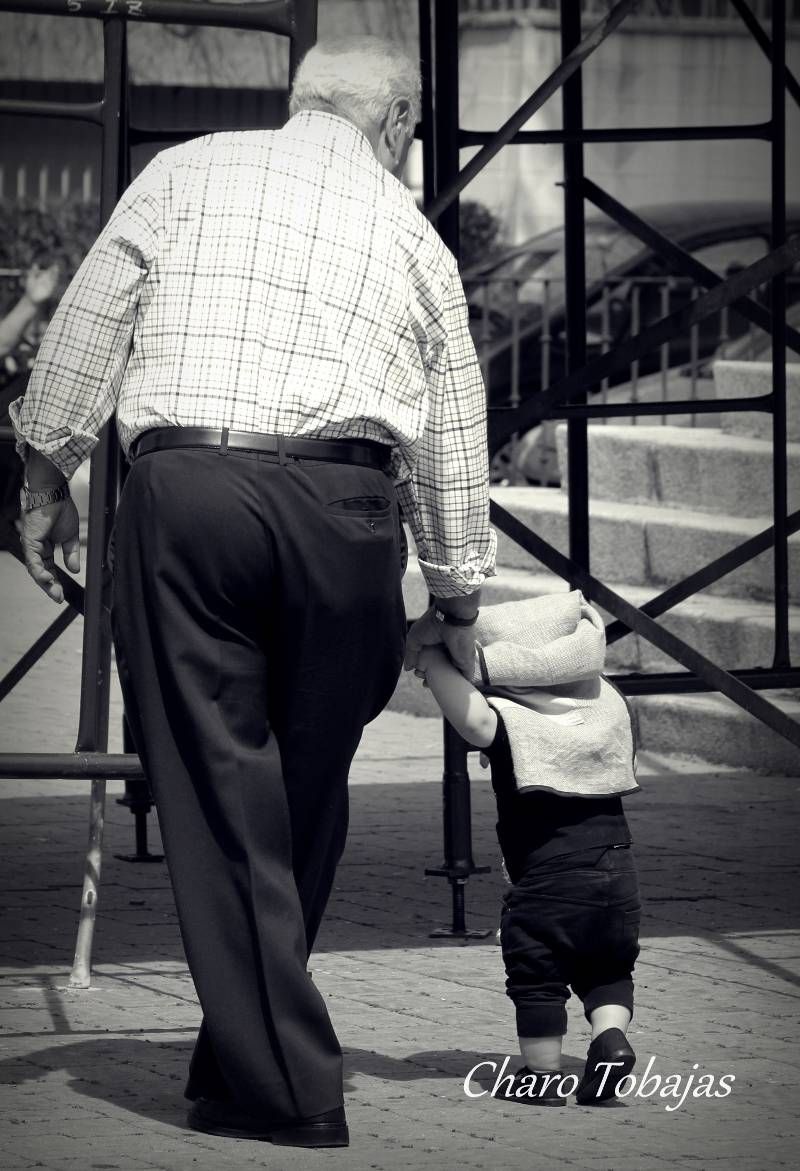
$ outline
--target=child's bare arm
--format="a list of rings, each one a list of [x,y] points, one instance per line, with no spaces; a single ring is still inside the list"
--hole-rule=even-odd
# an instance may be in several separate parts
[[[497,716],[484,697],[458,670],[440,646],[426,646],[420,654],[417,664],[418,671],[424,672],[426,683],[434,696],[445,717],[468,743],[481,748],[488,747],[493,742],[497,727]]]

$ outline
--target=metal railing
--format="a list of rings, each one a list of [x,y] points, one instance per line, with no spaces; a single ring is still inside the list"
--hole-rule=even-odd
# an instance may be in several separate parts
[[[490,411],[501,406],[512,410],[550,384],[554,369],[563,369],[565,350],[565,277],[492,276],[463,280],[471,315],[471,329],[484,377]],[[715,314],[690,324],[686,333],[668,338],[644,359],[635,356],[627,367],[603,377],[597,386],[587,388],[593,403],[608,404],[612,385],[617,389],[613,400],[639,404],[642,379],[647,376],[648,401],[657,395],[667,400],[672,385],[684,385],[690,405],[699,395],[701,381],[711,376],[710,359],[734,356],[738,360],[754,359],[766,350],[771,337],[763,327],[741,317],[726,304]],[[644,320],[655,321],[696,300],[701,289],[693,278],[676,276],[621,275],[604,277],[593,283],[587,302],[587,350],[593,355],[604,355],[619,344],[639,334]],[[789,304],[800,302],[800,274],[786,278]],[[752,294],[757,302],[765,306],[770,288],[763,284]],[[697,425],[697,412],[688,410],[690,425]],[[498,358],[506,358],[503,367],[498,370]]]

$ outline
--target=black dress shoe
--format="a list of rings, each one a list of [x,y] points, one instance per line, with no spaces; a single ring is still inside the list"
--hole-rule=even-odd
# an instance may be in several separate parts
[[[230,1104],[200,1097],[188,1112],[188,1124],[192,1129],[217,1136],[269,1141],[278,1145],[305,1147],[343,1147],[349,1145],[349,1135],[343,1106],[324,1113],[294,1120],[271,1120],[248,1113]]]
[[[514,1074],[512,1083],[504,1086],[502,1092],[498,1091],[494,1096],[499,1099],[534,1105],[558,1107],[566,1105],[566,1097],[557,1093],[562,1081],[562,1074],[558,1071],[531,1070],[524,1065]]]
[[[634,1068],[636,1057],[623,1032],[615,1028],[610,1028],[599,1034],[589,1046],[583,1076],[576,1090],[576,1101],[580,1104],[595,1105],[615,1097],[617,1084]]]

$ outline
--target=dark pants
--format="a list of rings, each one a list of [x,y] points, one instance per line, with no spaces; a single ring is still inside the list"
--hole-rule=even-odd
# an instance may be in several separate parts
[[[20,514],[20,490],[23,485],[23,462],[16,453],[14,439],[0,440],[0,514],[8,521],[15,522]],[[0,390],[0,427],[11,427],[11,421],[8,408],[13,400],[24,392],[27,379],[14,378],[11,384]]]
[[[16,453],[14,444],[10,442],[0,441],[0,515],[8,521],[13,523],[20,516],[20,490],[23,485],[23,465]],[[5,423],[0,422],[0,425],[9,425],[9,421]]]
[[[631,975],[638,952],[640,909],[637,873],[629,846],[596,848],[556,858],[526,870],[506,896],[501,921],[501,943],[507,975],[507,992],[515,1004],[519,1037],[562,1036],[567,1030],[566,1002],[571,988],[583,1002],[587,1018],[594,1009],[605,1004],[624,1005],[633,1013],[633,985]]]
[[[393,485],[381,471],[352,465],[290,460],[283,466],[268,456],[181,448],[137,458],[125,483],[116,522],[112,619],[119,671],[133,736],[155,795],[186,953],[204,1015],[186,1094],[227,1099],[264,1116],[291,1119],[329,1110],[342,1103],[341,1051],[323,1000],[305,967],[345,842],[348,818],[347,774],[364,726],[381,711],[392,691],[401,668],[405,629],[400,577],[399,520]]]

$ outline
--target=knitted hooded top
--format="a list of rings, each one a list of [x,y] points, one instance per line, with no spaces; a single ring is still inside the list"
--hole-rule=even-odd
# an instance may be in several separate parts
[[[600,615],[578,591],[492,605],[481,610],[475,629],[478,650],[472,681],[503,719],[508,736],[518,790],[540,789],[573,796],[598,797],[631,793],[638,789],[634,771],[634,736],[630,710],[622,694],[601,674],[605,657],[605,630]]]

